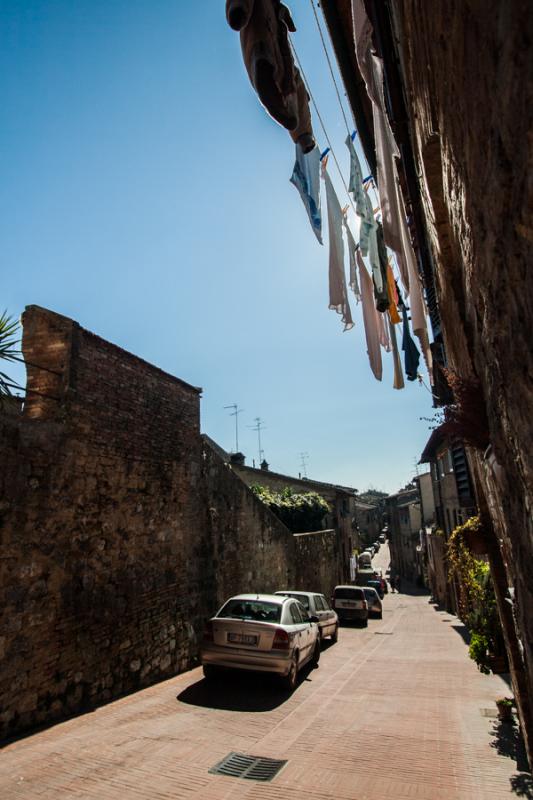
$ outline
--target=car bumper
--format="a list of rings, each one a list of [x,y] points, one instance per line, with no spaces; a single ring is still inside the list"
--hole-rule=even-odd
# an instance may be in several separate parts
[[[340,620],[364,620],[368,618],[368,611],[365,609],[336,609],[336,612]]]
[[[265,672],[286,676],[289,672],[292,653],[288,651],[276,651],[254,652],[247,650],[235,648],[228,648],[215,645],[207,646],[203,645],[201,650],[200,657],[202,665],[210,665],[229,668]]]

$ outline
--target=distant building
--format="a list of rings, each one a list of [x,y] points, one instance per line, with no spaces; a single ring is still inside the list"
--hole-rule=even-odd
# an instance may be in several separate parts
[[[422,519],[419,487],[416,484],[395,494],[389,495],[385,500],[385,513],[388,524],[388,533],[391,556],[391,572],[397,573],[411,581],[416,581],[422,577],[422,570],[418,555],[421,542],[420,532]]]
[[[453,585],[448,581],[446,558],[446,544],[454,528],[477,513],[476,500],[465,448],[460,440],[447,434],[445,426],[441,425],[433,431],[427,442],[419,462],[429,464],[434,507],[434,520],[425,529],[424,542],[429,585],[434,598],[449,610],[457,611],[457,601]]]
[[[381,511],[379,506],[356,499],[355,502],[355,523],[357,527],[362,547],[371,544],[377,540],[381,531]]]

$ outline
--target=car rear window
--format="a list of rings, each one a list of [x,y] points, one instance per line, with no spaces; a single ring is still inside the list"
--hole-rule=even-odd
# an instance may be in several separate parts
[[[308,596],[296,593],[286,592],[282,592],[283,596],[289,597],[298,600],[308,611],[310,608],[310,604]]]
[[[265,601],[256,601],[233,599],[228,601],[218,613],[216,617],[221,617],[266,622],[271,622],[280,623],[282,605]]]
[[[362,589],[358,588],[344,587],[346,588],[336,588],[334,592],[335,598],[340,599],[363,599],[364,594]]]

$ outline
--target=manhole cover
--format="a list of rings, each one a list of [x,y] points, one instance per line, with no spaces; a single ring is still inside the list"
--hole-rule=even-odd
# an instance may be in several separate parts
[[[209,770],[209,773],[264,782],[269,782],[277,775],[287,762],[286,760],[279,760],[242,754],[242,753],[231,752],[220,762]]]
[[[393,635],[393,632],[380,631],[376,631],[375,630],[374,635]]]
[[[482,708],[481,707],[480,712],[483,717],[493,718],[497,718],[498,714],[497,709],[489,708]]]

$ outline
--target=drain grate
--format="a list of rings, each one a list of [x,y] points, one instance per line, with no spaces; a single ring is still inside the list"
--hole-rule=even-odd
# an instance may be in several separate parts
[[[209,770],[209,773],[264,782],[270,782],[277,775],[287,762],[286,760],[278,760],[269,758],[253,756],[235,752],[232,752],[221,761]]]
[[[374,635],[393,635],[393,632],[391,631],[374,631]]]

